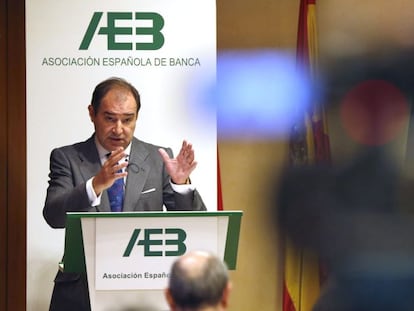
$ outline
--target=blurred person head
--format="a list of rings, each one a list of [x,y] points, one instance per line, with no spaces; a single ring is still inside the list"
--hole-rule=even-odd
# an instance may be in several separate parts
[[[228,301],[231,288],[231,284],[228,274],[228,269],[225,263],[216,256],[210,253],[202,251],[192,251],[178,258],[171,267],[169,283],[165,293],[167,301],[172,311],[226,310],[228,306]]]

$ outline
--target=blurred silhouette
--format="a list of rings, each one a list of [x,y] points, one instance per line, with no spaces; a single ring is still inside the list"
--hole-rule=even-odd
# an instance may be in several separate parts
[[[410,193],[404,192],[403,179],[383,148],[369,147],[348,164],[338,168],[323,166],[292,167],[285,170],[282,176],[278,196],[279,216],[280,226],[298,246],[313,249],[328,266],[329,277],[321,296],[315,307],[314,311],[367,310],[414,310],[414,222],[413,215],[401,212],[400,204],[412,204],[413,201],[402,200],[403,194],[409,197]]]
[[[328,279],[323,283],[322,292],[314,307],[314,311],[414,311],[414,187],[412,149],[413,135],[410,124],[406,148],[405,162],[396,161],[391,145],[396,139],[401,138],[404,128],[412,118],[410,114],[414,75],[412,50],[378,55],[373,55],[371,59],[355,57],[336,62],[334,66],[326,67],[319,92],[321,102],[329,102],[329,107],[339,114],[342,127],[354,142],[357,150],[351,157],[334,166],[321,164],[288,167],[282,173],[277,194],[277,217],[280,229],[298,246],[315,252],[328,269]]]

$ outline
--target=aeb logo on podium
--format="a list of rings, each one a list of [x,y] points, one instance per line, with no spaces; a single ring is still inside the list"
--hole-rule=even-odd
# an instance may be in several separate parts
[[[143,246],[144,250],[144,256],[179,256],[183,255],[186,251],[185,238],[186,240],[187,235],[185,230],[178,228],[162,228],[142,229],[137,228],[133,232],[127,247],[123,255],[125,257],[129,257],[134,246]],[[159,245],[171,245],[176,246],[176,250],[156,250],[152,249]],[[143,231],[143,238],[140,238],[140,232]],[[166,237],[164,239],[162,238],[165,233]],[[169,238],[170,235],[174,237]]]
[[[186,218],[180,217],[172,218],[156,218],[156,222],[150,218],[140,220],[139,228],[132,218],[117,218],[115,222],[113,218],[96,218],[95,280],[95,290],[132,290],[138,288],[151,290],[166,287],[168,279],[170,267],[174,259],[193,249],[203,249],[217,253],[218,247],[218,240],[210,237],[212,232],[218,232],[217,220],[203,217],[199,218],[195,217]]]

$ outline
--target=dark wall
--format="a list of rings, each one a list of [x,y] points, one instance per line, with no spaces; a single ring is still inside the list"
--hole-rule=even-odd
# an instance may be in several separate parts
[[[6,131],[7,133],[6,112],[7,114],[6,98],[7,94],[6,79],[7,72],[5,64],[6,54],[6,41],[7,39],[5,31],[6,27],[7,19],[5,0],[0,0],[0,147],[1,145],[0,154],[0,255],[0,310],[5,310],[6,292],[6,269],[7,255],[6,251],[7,243],[7,218],[6,208],[7,198],[6,193],[7,177],[6,173],[7,159],[6,150],[5,146],[7,142],[7,138]]]
[[[0,310],[14,310],[18,311],[26,309],[26,132],[25,91],[25,49],[24,18],[25,0],[0,0]]]

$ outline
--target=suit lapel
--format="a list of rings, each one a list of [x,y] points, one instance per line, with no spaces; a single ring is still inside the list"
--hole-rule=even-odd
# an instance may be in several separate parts
[[[128,174],[126,186],[123,211],[134,211],[137,203],[141,194],[149,173],[150,171],[150,166],[145,162],[149,154],[148,150],[138,140],[134,138],[132,142],[128,168]]]

